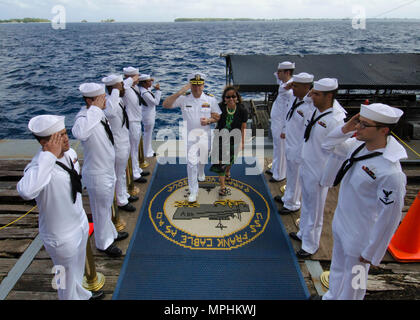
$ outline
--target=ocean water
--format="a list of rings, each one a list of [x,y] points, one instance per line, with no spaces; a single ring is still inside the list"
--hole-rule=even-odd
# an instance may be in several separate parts
[[[337,21],[232,22],[190,23],[68,23],[65,30],[54,30],[50,24],[0,24],[0,139],[32,138],[26,127],[30,118],[36,115],[49,113],[66,115],[66,125],[69,130],[74,122],[74,118],[83,103],[78,88],[82,82],[100,82],[101,78],[111,73],[122,73],[122,68],[128,66],[140,67],[141,73],[152,74],[161,87],[163,93],[162,100],[182,87],[191,71],[198,70],[207,74],[209,78],[205,90],[212,93],[219,99],[225,82],[225,59],[220,57],[220,53],[245,54],[325,54],[348,53],[420,53],[420,23],[415,21],[394,20],[368,21],[365,29],[354,30],[349,20]],[[168,110],[158,107],[155,132],[160,129],[171,130],[181,119],[180,110]]]

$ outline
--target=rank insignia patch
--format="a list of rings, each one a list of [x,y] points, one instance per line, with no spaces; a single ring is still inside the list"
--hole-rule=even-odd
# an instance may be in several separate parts
[[[390,201],[390,195],[394,192],[392,191],[388,191],[384,189],[383,188],[384,197],[379,199],[381,200],[380,201],[386,205],[390,205],[390,204],[394,203],[394,200]]]
[[[371,178],[375,180],[376,178],[376,177],[373,171],[371,171],[368,167],[364,166],[362,166],[362,168]]]

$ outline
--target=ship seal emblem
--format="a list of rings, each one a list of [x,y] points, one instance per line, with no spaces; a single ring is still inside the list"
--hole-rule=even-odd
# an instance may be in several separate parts
[[[218,194],[219,188],[218,177],[206,177],[206,181],[199,183],[199,194],[195,203],[188,203],[188,182],[187,177],[167,185],[154,195],[148,207],[149,217],[156,231],[168,240],[179,246],[192,250],[231,250],[245,246],[255,240],[264,232],[270,218],[270,208],[265,198],[253,187],[238,180],[232,179],[226,184],[230,192],[226,196],[222,197]]]

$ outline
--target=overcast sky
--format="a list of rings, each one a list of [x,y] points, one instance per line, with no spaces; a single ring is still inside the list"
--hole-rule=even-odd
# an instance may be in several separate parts
[[[164,0],[34,0],[0,0],[0,19],[32,17],[51,19],[55,16],[52,12],[53,6],[62,5],[65,9],[67,22],[79,22],[83,19],[93,22],[111,18],[121,22],[157,22],[172,21],[176,18],[184,17],[239,18],[264,18],[268,19],[289,18],[352,18],[359,12],[357,6],[363,6],[366,13],[367,18],[413,18],[420,19],[420,0],[290,0]]]

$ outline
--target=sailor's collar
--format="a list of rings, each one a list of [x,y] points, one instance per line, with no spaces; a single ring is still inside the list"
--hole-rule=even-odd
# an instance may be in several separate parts
[[[405,149],[394,137],[390,136],[388,136],[387,140],[387,144],[383,153],[383,157],[388,160],[394,163],[394,162],[398,162],[399,160],[409,158]]]

